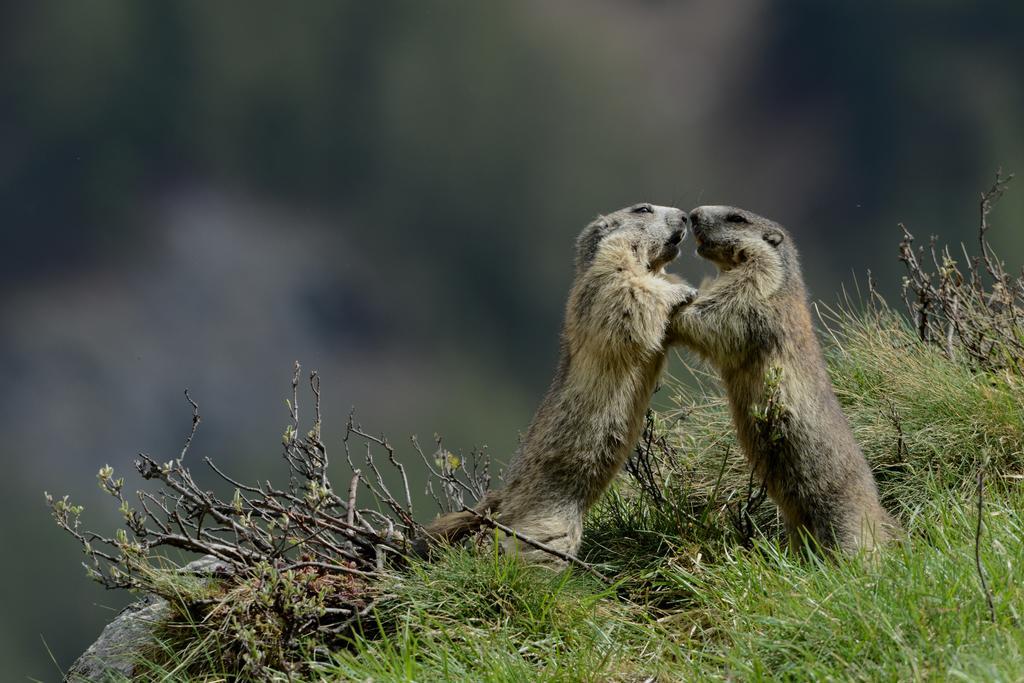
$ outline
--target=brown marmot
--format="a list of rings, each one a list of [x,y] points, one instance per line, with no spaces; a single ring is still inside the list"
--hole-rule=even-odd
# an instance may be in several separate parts
[[[778,223],[744,210],[722,206],[702,206],[689,214],[698,254],[714,263],[720,272],[717,278],[703,287],[695,301],[672,317],[668,342],[682,344],[696,351],[717,369],[725,386],[739,442],[754,470],[781,511],[791,543],[798,544],[803,529],[823,547],[853,551],[861,548],[871,550],[889,538],[899,528],[881,506],[871,470],[837,401],[812,324],[797,252],[789,233]],[[755,417],[756,410],[763,410],[770,393],[776,393],[783,411],[772,434],[765,434],[764,421]]]
[[[664,267],[679,254],[679,245],[686,233],[687,215],[679,209],[642,203],[597,218],[581,232],[576,243],[576,274],[565,311],[557,372],[506,474],[506,487],[488,493],[475,507],[527,537],[563,552],[574,555],[580,543],[585,513],[612,481],[638,440],[648,403],[664,366],[666,328],[671,314],[694,299],[697,290],[664,273]],[[480,518],[469,511],[442,516],[426,527],[429,539],[454,542],[481,527]],[[501,541],[506,550],[517,549],[531,561],[553,562],[552,556],[507,537]]]

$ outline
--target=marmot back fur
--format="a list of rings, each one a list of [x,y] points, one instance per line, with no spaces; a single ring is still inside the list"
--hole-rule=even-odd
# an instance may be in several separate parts
[[[597,218],[581,232],[576,243],[576,274],[566,307],[558,367],[553,380],[507,472],[505,489],[488,493],[475,508],[528,537],[566,553],[576,553],[581,539],[584,515],[618,473],[639,438],[645,412],[664,365],[666,325],[672,313],[692,300],[696,290],[664,274],[664,266],[677,256],[686,231],[687,214],[676,208],[640,204]],[[426,528],[431,539],[454,542],[480,527],[480,519],[470,512],[444,515]],[[551,563],[551,557],[513,539],[503,539],[505,549],[517,549],[532,560]]]
[[[812,324],[797,252],[786,229],[769,219],[733,207],[709,206],[693,209],[690,217],[698,254],[714,262],[721,272],[690,305],[673,316],[669,340],[692,348],[719,371],[727,393],[738,438],[757,476],[762,479],[781,512],[792,544],[797,542],[803,529],[824,547],[852,551],[862,548],[870,550],[887,539],[897,526],[881,506],[872,473],[838,404]],[[764,407],[769,389],[765,378],[776,373],[778,394],[784,409],[776,434],[764,434],[764,424],[755,418],[755,410]]]

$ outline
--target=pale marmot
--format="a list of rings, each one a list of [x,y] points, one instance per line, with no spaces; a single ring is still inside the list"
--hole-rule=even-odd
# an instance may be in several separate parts
[[[580,544],[585,513],[611,482],[638,441],[648,404],[664,365],[666,327],[671,314],[694,299],[697,290],[665,274],[663,267],[677,256],[686,231],[687,216],[682,210],[643,203],[597,218],[581,232],[576,243],[576,274],[565,311],[557,372],[506,474],[506,487],[488,493],[474,508],[522,534],[559,551],[574,554]],[[454,542],[481,527],[481,518],[467,511],[442,516],[426,527],[429,539]],[[517,549],[531,561],[553,562],[552,556],[507,537],[501,542],[506,550]]]
[[[838,404],[812,324],[797,252],[787,231],[773,221],[744,210],[721,206],[702,206],[689,214],[698,254],[716,264],[721,274],[703,289],[693,303],[673,316],[668,340],[694,349],[718,370],[726,390],[739,441],[754,470],[781,511],[791,543],[799,544],[800,530],[805,530],[823,547],[853,551],[861,548],[870,550],[889,538],[898,528],[881,506],[872,473]],[[755,417],[755,410],[763,410],[770,391],[777,392],[783,411],[775,434],[765,434],[764,423]],[[770,389],[765,380],[774,374],[777,388]]]

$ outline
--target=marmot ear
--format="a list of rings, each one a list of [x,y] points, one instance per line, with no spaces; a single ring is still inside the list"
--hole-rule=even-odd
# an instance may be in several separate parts
[[[773,246],[778,246],[783,241],[784,237],[783,232],[773,229],[768,229],[763,234],[763,239]]]
[[[586,269],[594,259],[604,235],[606,233],[608,224],[605,216],[599,216],[587,226],[587,227],[579,236],[576,243],[577,253],[577,257],[576,264],[578,269]]]

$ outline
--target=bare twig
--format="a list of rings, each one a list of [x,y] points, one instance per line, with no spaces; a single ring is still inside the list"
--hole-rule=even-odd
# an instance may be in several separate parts
[[[355,505],[359,480],[361,472],[357,469],[354,473],[350,483],[348,494],[347,513],[346,521],[349,526],[353,526],[355,513],[356,510]]]
[[[199,407],[192,399],[189,393],[189,389],[187,387],[184,391],[185,398],[192,408],[192,420],[191,429],[179,456],[179,461],[183,460],[191,444],[196,432],[201,419],[199,412]]]
[[[895,403],[889,400],[889,413],[888,417],[896,431],[897,440],[896,445],[896,451],[897,463],[901,464],[906,463],[909,458],[909,449],[907,445],[903,426],[902,417]]]
[[[332,573],[336,572],[352,574],[357,576],[373,578],[376,573],[358,570],[341,564],[310,561],[302,561],[289,564],[283,567],[284,571],[310,567],[322,569]]]
[[[648,410],[645,417],[645,422],[642,434],[632,457],[626,461],[625,470],[636,483],[642,493],[650,497],[654,503],[659,505],[663,503],[665,499],[658,482],[660,478],[655,475],[657,464],[656,460],[660,457],[666,457],[670,455],[670,450],[664,434],[657,433],[653,411]]]
[[[734,528],[738,534],[741,545],[746,548],[751,548],[757,531],[757,525],[754,520],[757,511],[767,498],[767,486],[765,481],[761,480],[759,484],[755,486],[755,472],[751,468],[745,498],[734,506],[729,505],[729,513]]]
[[[289,404],[289,410],[295,433],[298,434],[299,424],[298,389],[301,366],[298,360],[296,360],[293,367],[292,388],[292,398]]]
[[[421,447],[416,437],[411,437],[412,444],[430,474],[427,484],[427,491],[435,501],[442,513],[462,509],[466,495],[478,500],[482,498],[490,488],[491,474],[490,459],[485,449],[474,450],[470,452],[468,467],[465,460],[456,456],[445,449],[440,436],[435,436],[436,449],[435,454],[436,461],[432,463]],[[443,497],[443,501],[433,490],[433,484],[435,480],[439,482]]]
[[[983,502],[984,480],[984,469],[980,468],[977,475],[977,522],[975,538],[975,563],[982,591],[985,597],[988,609],[990,621],[995,622],[996,620],[995,609],[992,594],[987,584],[985,573],[982,566],[980,554],[980,548],[983,525]]]

